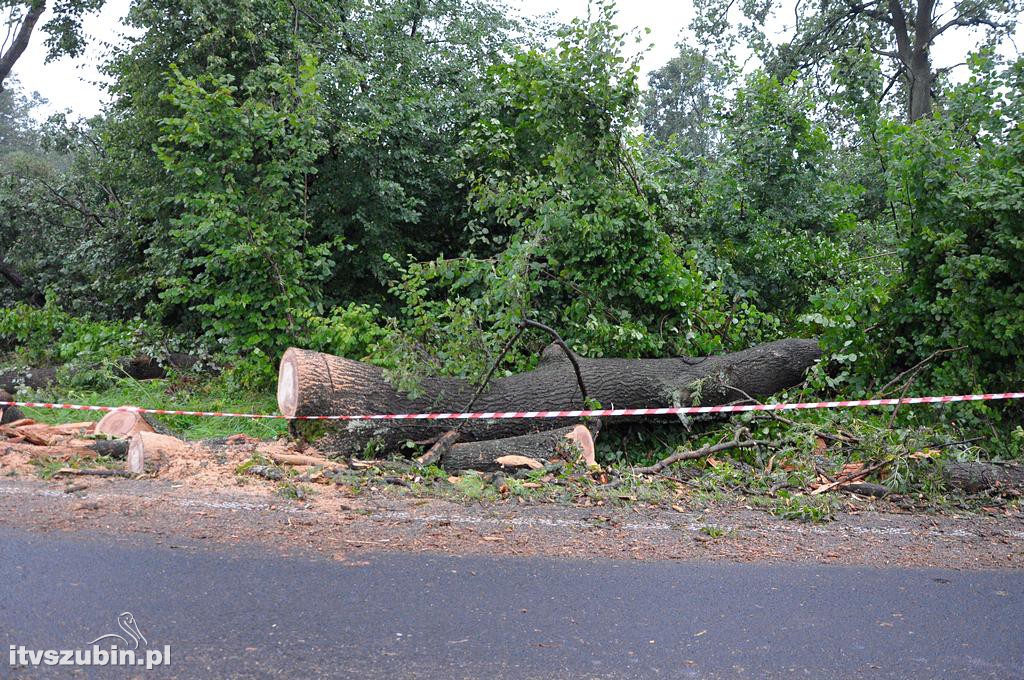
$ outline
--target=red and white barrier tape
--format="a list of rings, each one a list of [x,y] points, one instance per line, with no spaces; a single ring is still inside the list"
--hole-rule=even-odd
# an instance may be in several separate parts
[[[1022,399],[1024,392],[1000,393],[859,400],[766,404],[754,404],[684,407],[535,411],[452,413],[363,414],[353,415],[287,416],[276,414],[256,414],[155,409],[130,406],[115,407],[72,404],[0,401],[0,406],[108,412],[125,411],[149,414],[212,417],[230,417],[254,419],[317,420],[432,420],[568,418],[588,416],[643,416],[722,413],[757,411],[775,411],[882,406],[905,404],[917,404]]]

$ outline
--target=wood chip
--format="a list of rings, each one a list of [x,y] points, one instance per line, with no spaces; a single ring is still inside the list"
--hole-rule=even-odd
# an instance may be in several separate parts
[[[543,463],[535,459],[524,456],[514,455],[506,455],[495,459],[494,462],[505,467],[528,467],[531,469],[540,469],[544,467]]]

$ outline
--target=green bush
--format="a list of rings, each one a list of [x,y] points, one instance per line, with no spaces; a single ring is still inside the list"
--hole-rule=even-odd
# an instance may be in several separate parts
[[[999,72],[991,59],[981,54],[973,59],[974,77],[953,90],[946,110],[910,126],[891,123],[883,132],[890,151],[889,180],[891,199],[897,205],[904,244],[901,254],[903,275],[883,317],[893,343],[890,364],[892,372],[932,357],[927,376],[934,388],[953,392],[1016,390],[1024,383],[1024,231],[1024,99],[1024,59]]]
[[[175,192],[170,200],[178,210],[168,241],[151,246],[152,262],[161,272],[161,303],[156,309],[168,322],[177,318],[186,328],[200,328],[210,346],[241,356],[258,349],[267,355],[276,355],[299,330],[296,317],[300,310],[316,308],[321,296],[319,283],[329,275],[329,244],[311,245],[308,239],[310,226],[303,216],[307,181],[323,143],[315,126],[319,103],[315,61],[305,59],[294,75],[290,68],[272,63],[251,72],[239,87],[231,76],[210,74],[191,79],[172,67],[164,99],[175,108],[176,115],[163,119],[157,150]]]
[[[17,363],[33,366],[73,363],[83,365],[104,363],[143,352],[156,343],[156,338],[145,327],[141,321],[129,322],[96,321],[73,316],[58,307],[53,296],[48,296],[45,305],[39,308],[22,303],[0,309],[0,346],[4,351],[13,352]]]

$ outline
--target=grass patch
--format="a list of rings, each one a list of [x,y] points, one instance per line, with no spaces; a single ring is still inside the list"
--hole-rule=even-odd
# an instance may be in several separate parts
[[[180,376],[167,379],[140,381],[128,378],[117,380],[108,387],[98,389],[57,386],[20,394],[18,399],[24,401],[53,401],[115,407],[127,405],[172,410],[211,411],[257,413],[277,413],[276,399],[272,391],[245,391],[229,385],[221,377],[201,378],[189,376]],[[183,439],[195,440],[227,436],[240,433],[263,439],[277,438],[287,432],[287,421],[237,418],[180,416],[151,416]],[[40,422],[56,424],[100,419],[104,413],[67,410],[24,408],[25,415]]]

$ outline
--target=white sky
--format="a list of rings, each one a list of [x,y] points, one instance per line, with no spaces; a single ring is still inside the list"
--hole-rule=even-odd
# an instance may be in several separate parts
[[[84,30],[91,39],[86,55],[78,59],[63,59],[44,64],[46,52],[40,30],[35,32],[28,48],[13,71],[25,89],[37,91],[50,102],[39,114],[46,115],[58,111],[69,110],[78,115],[88,116],[100,112],[105,96],[99,83],[103,80],[97,67],[105,51],[104,44],[118,41],[126,29],[121,22],[130,4],[130,0],[108,0],[102,12],[85,18]],[[693,15],[692,3],[651,0],[617,0],[619,25],[625,28],[651,28],[644,44],[653,43],[642,63],[643,75],[668,61],[676,52],[676,45]],[[554,11],[556,19],[564,21],[587,14],[588,0],[506,0],[508,4],[528,15],[538,15]],[[933,59],[937,67],[953,64],[963,60],[964,56],[977,42],[963,31],[949,31],[933,52]],[[1024,46],[1024,28],[1018,24],[1017,43]],[[789,16],[791,11],[786,9],[781,16]],[[1012,46],[1007,46],[1007,52],[1012,53]],[[39,26],[49,18],[45,15]]]

